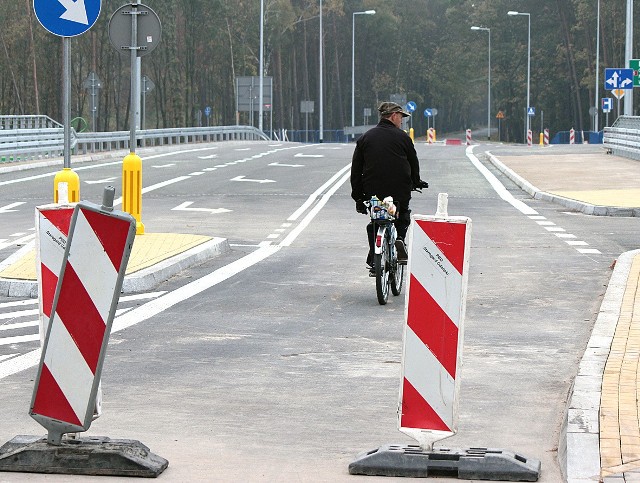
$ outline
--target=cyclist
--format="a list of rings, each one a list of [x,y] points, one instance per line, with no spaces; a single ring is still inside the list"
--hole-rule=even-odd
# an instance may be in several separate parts
[[[395,102],[382,102],[378,108],[380,120],[376,126],[365,133],[358,139],[352,160],[351,177],[352,197],[356,203],[356,209],[358,213],[368,214],[364,201],[376,196],[381,200],[388,196],[392,197],[398,211],[395,222],[398,238],[396,244],[399,262],[406,262],[408,256],[404,241],[410,221],[410,208],[411,190],[418,188],[424,188],[429,185],[421,180],[417,155],[411,138],[400,128],[403,118],[411,115]],[[373,267],[373,248],[374,240],[373,225],[369,222],[367,229],[369,244],[369,251],[366,262],[371,274]]]

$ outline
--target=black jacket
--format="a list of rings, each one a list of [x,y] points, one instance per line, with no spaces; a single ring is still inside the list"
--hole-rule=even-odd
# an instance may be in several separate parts
[[[374,195],[381,199],[391,195],[395,201],[408,201],[411,197],[411,192],[420,180],[419,163],[412,140],[404,131],[398,128],[390,121],[386,119],[381,119],[377,126],[369,130],[358,139],[352,160],[351,175],[352,198],[357,201],[370,199]]]

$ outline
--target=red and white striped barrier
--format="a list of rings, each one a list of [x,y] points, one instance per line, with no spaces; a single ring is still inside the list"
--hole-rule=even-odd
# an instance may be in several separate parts
[[[472,133],[470,129],[467,129],[466,132],[466,145],[471,145],[472,141]]]
[[[126,213],[102,211],[97,205],[83,202],[75,207],[55,295],[51,309],[52,313],[43,350],[30,410],[31,416],[49,430],[49,442],[59,442],[62,433],[83,431],[89,428],[92,421],[102,365],[111,327],[131,248],[135,235],[135,219]]]
[[[399,430],[416,439],[423,448],[430,449],[434,442],[457,433],[459,379],[458,375],[463,338],[463,325],[466,301],[470,242],[471,220],[466,217],[437,216],[441,213],[440,207],[436,216],[412,216],[409,245],[408,282],[400,397]]]
[[[550,140],[549,129],[544,129],[544,146],[548,146],[550,142]]]
[[[533,142],[532,134],[532,130],[528,130],[527,133],[527,144],[530,148],[532,146]]]
[[[74,207],[67,204],[53,204],[36,207],[36,267],[38,283],[40,330],[41,345],[43,345],[47,329],[59,274],[62,264]]]
[[[569,143],[571,144],[575,144],[575,130],[572,128],[570,131],[570,136]]]
[[[433,144],[435,141],[435,132],[433,128],[429,128],[427,132],[427,138],[428,144]]]

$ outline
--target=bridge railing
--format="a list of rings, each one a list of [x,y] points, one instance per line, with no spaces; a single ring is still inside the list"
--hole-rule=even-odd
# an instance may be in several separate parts
[[[620,116],[611,127],[605,127],[603,143],[604,147],[609,150],[612,154],[633,159],[640,160],[640,117],[636,116]]]
[[[0,129],[0,162],[46,158],[62,157],[64,149],[64,129],[60,127],[48,127]],[[269,140],[263,132],[252,126],[216,126],[210,127],[176,128],[140,130],[136,132],[136,138],[139,146],[158,146],[221,141],[244,140]],[[72,154],[83,154],[106,151],[130,149],[130,131],[77,133],[72,128],[71,139]]]

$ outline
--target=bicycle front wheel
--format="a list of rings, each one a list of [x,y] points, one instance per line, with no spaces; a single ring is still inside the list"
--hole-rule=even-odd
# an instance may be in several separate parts
[[[382,240],[381,254],[374,254],[374,264],[376,277],[376,290],[378,301],[380,305],[385,305],[388,299],[390,284],[389,261],[389,248],[387,240]]]

